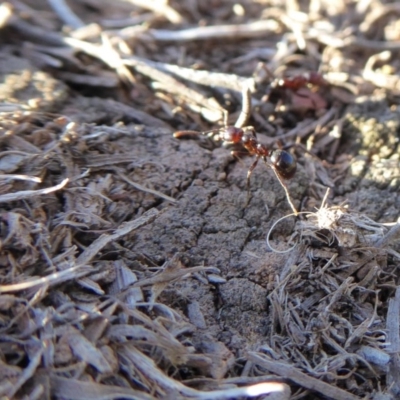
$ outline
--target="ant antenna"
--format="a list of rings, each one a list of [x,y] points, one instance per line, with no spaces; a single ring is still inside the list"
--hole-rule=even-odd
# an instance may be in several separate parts
[[[287,200],[295,216],[297,216],[299,213],[292,201],[286,184],[281,178],[278,171],[273,167],[272,168],[277,178],[285,192]]]

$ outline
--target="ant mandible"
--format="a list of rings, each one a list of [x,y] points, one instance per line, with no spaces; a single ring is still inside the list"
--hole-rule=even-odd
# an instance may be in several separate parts
[[[247,185],[248,193],[250,193],[250,178],[260,159],[264,161],[266,165],[270,166],[274,172],[278,180],[285,191],[287,199],[294,213],[297,215],[297,211],[291,200],[287,187],[283,179],[287,180],[292,178],[296,174],[297,164],[295,158],[288,152],[282,149],[270,150],[266,145],[259,142],[254,128],[250,126],[243,127],[247,120],[250,113],[251,105],[251,98],[249,89],[246,86],[243,91],[243,98],[242,111],[237,121],[234,126],[227,126],[209,131],[202,132],[186,130],[178,131],[174,133],[174,138],[181,138],[200,134],[211,135],[215,141],[220,141],[224,144],[242,145],[251,156],[257,157],[250,167],[247,174]]]

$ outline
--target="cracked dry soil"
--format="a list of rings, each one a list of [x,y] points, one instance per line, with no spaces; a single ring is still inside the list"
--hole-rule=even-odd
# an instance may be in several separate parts
[[[251,200],[247,206],[246,173],[253,160],[250,156],[237,161],[226,148],[218,147],[212,150],[203,149],[196,140],[179,140],[172,137],[172,130],[146,128],[137,130],[133,137],[120,137],[117,144],[128,151],[136,161],[130,171],[132,180],[178,199],[177,204],[170,204],[147,193],[132,192],[127,202],[139,212],[157,205],[166,210],[154,223],[127,237],[123,246],[132,250],[137,262],[147,267],[161,266],[177,255],[185,266],[203,265],[218,268],[225,283],[212,283],[195,276],[168,286],[161,295],[161,301],[181,311],[199,329],[194,334],[193,343],[222,342],[238,357],[262,344],[271,321],[267,296],[276,285],[276,278],[291,255],[272,253],[266,243],[266,236],[275,221],[291,212],[282,188],[271,170],[261,163],[255,170],[251,178]],[[379,105],[387,110],[386,118],[393,120],[394,127],[386,123],[385,136],[395,144],[385,162],[373,154],[373,143],[360,143],[366,154],[358,148],[342,153],[351,159],[350,167],[334,189],[335,204],[345,200],[353,210],[362,212],[379,222],[389,222],[395,219],[399,205],[399,190],[398,168],[393,168],[398,153],[396,115],[390,112],[384,101]],[[289,183],[289,191],[297,207],[308,195],[308,179],[303,160],[299,160],[298,173]],[[294,217],[281,222],[273,231],[271,242],[276,249],[285,249],[294,225]],[[375,132],[383,114],[359,112],[357,107],[358,114],[349,114],[348,119],[354,122],[366,120],[371,124],[370,131]],[[349,137],[356,142],[367,136],[349,124],[347,132]],[[380,176],[380,184],[376,184],[375,176]],[[357,163],[362,163],[362,168],[357,168]]]
[[[246,173],[254,159],[247,157],[238,160],[231,155],[229,149],[220,147],[210,150],[201,147],[197,140],[180,140],[173,138],[171,127],[144,124],[117,103],[97,98],[85,98],[73,95],[67,89],[52,106],[47,104],[43,111],[55,111],[80,123],[93,123],[101,129],[111,126],[118,120],[123,121],[124,132],[108,137],[92,146],[90,142],[70,149],[74,162],[69,168],[76,173],[91,169],[91,177],[86,180],[87,187],[106,178],[112,181],[119,171],[125,173],[132,181],[177,199],[175,205],[152,194],[134,189],[128,185],[122,185],[120,194],[116,182],[102,193],[113,200],[113,205],[106,205],[110,217],[108,221],[99,222],[98,229],[111,229],[126,219],[131,219],[154,206],[164,211],[155,222],[123,238],[121,242],[125,252],[130,250],[129,259],[133,268],[158,268],[177,257],[184,266],[204,265],[218,268],[221,277],[212,283],[199,274],[167,286],[160,296],[160,301],[182,312],[198,329],[193,334],[193,341],[198,349],[208,345],[220,346],[219,353],[230,359],[229,351],[238,357],[261,345],[271,322],[267,297],[276,284],[276,279],[285,264],[290,261],[290,254],[278,254],[271,252],[266,243],[266,236],[275,221],[291,212],[282,188],[271,170],[260,162],[251,178],[251,199],[247,205]],[[350,160],[350,166],[332,190],[335,203],[346,200],[352,209],[363,212],[371,218],[381,222],[394,220],[400,207],[398,153],[398,115],[390,111],[384,99],[377,99],[382,111],[374,111],[375,107],[356,108],[349,111],[344,137],[357,144],[352,147],[343,142],[342,155]],[[312,204],[308,183],[307,161],[300,158],[297,175],[288,182],[289,191],[296,206],[305,200]],[[285,249],[294,226],[294,218],[287,218],[276,227],[270,241],[276,249]],[[366,140],[364,129],[374,133],[379,128],[385,143],[391,143],[388,149],[376,148],[377,138]],[[110,162],[109,167],[100,164],[112,156],[125,157],[126,162]],[[90,244],[90,232],[77,235],[82,244]],[[386,151],[383,162],[378,151]],[[3,97],[12,96],[8,91]],[[54,209],[54,215],[62,210]],[[371,126],[367,129],[364,120]]]
[[[202,148],[193,140],[176,140],[168,133],[161,133],[156,139],[144,134],[135,141],[134,151],[138,155],[147,154],[149,158],[137,172],[136,181],[151,182],[151,186],[163,191],[168,188],[173,196],[178,198],[177,205],[168,205],[166,211],[150,226],[144,227],[124,244],[142,257],[160,265],[179,252],[183,264],[188,266],[199,265],[217,267],[228,282],[214,285],[195,279],[184,280],[165,290],[162,296],[180,307],[187,316],[187,306],[194,302],[198,303],[207,328],[207,333],[222,341],[230,348],[240,352],[260,343],[268,320],[266,298],[269,286],[280,267],[284,262],[285,256],[272,253],[266,243],[267,233],[277,219],[291,212],[286,200],[284,191],[271,170],[261,163],[255,170],[251,178],[251,200],[247,206],[246,173],[253,160],[250,156],[237,161],[226,148],[217,148],[211,151]],[[297,205],[305,191],[306,177],[300,166],[297,176],[288,183],[290,192]],[[288,219],[282,223],[272,236],[274,245],[278,246],[290,235],[294,220]],[[164,173],[151,164],[151,160],[163,166]]]

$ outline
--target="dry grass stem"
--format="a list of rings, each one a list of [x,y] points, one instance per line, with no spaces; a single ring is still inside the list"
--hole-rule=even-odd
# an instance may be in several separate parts
[[[33,197],[44,195],[63,189],[68,183],[69,179],[67,178],[57,185],[45,189],[31,190],[19,191],[19,192],[0,195],[0,203],[4,203],[12,201],[27,199]]]
[[[218,87],[240,92],[245,86],[254,91],[254,78],[242,77],[237,75],[211,71],[186,68],[176,65],[151,61],[135,57],[128,57],[124,59],[124,63],[127,65],[133,66],[146,75],[152,77],[151,75],[144,66],[153,67],[155,70],[169,72],[184,80],[213,88],[218,88]],[[191,96],[186,94],[187,87],[182,95]],[[165,75],[159,75],[164,79]],[[139,69],[140,65],[143,65],[143,67]],[[182,88],[181,83],[178,87]],[[172,78],[168,78],[169,81]]]
[[[139,38],[147,40],[184,42],[196,40],[236,39],[251,38],[255,38],[274,33],[279,30],[279,25],[276,21],[270,20],[265,20],[263,21],[258,21],[242,25],[223,25],[194,28],[178,31],[174,31],[150,29],[141,36]]]
[[[75,29],[79,29],[85,25],[83,21],[75,14],[64,0],[49,0],[50,5],[61,19],[63,20],[65,24]]]
[[[360,398],[330,385],[319,380],[311,377],[299,371],[293,366],[278,362],[256,353],[250,353],[249,357],[252,362],[261,366],[273,373],[285,378],[289,376],[291,380],[302,386],[316,391],[331,399],[338,400],[359,400]]]

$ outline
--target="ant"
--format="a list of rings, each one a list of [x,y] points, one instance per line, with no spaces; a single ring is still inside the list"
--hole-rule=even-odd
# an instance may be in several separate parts
[[[274,80],[271,85],[273,87],[279,87],[288,89],[294,91],[296,91],[302,88],[310,85],[315,86],[327,86],[328,82],[325,80],[321,74],[313,71],[309,72],[309,73],[301,75],[296,75],[292,77],[283,78]]]
[[[292,77],[276,78],[272,79],[268,90],[266,94],[266,98],[273,103],[277,101],[279,112],[286,111],[297,114],[300,116],[310,112],[318,112],[319,110],[326,109],[328,105],[327,91],[324,89],[329,86],[329,82],[318,72],[311,71],[311,72],[290,76]],[[290,113],[288,116],[290,122]]]
[[[251,106],[251,99],[249,90],[246,86],[243,91],[243,99],[242,112],[234,126],[227,125],[221,128],[202,132],[186,130],[174,132],[174,138],[181,138],[189,136],[201,134],[211,136],[215,141],[219,141],[226,145],[232,144],[235,145],[241,144],[251,156],[257,157],[247,172],[247,184],[248,194],[250,194],[250,178],[260,159],[272,168],[278,180],[285,191],[289,203],[294,213],[297,215],[297,211],[291,200],[287,187],[283,180],[284,179],[288,180],[294,177],[297,167],[296,159],[288,152],[282,149],[270,150],[266,145],[259,142],[254,128],[250,126],[242,127],[247,121]]]

